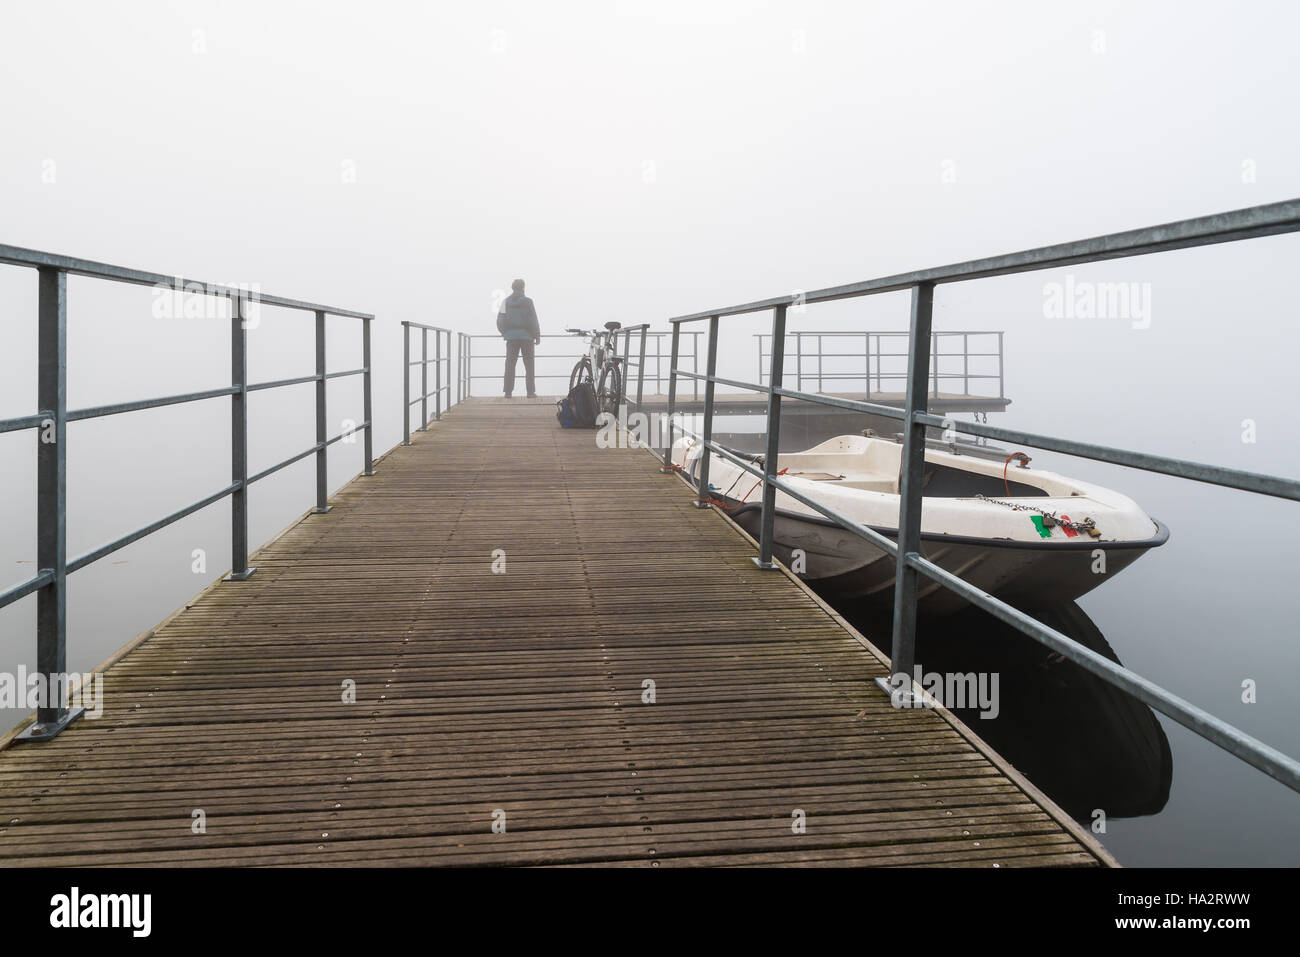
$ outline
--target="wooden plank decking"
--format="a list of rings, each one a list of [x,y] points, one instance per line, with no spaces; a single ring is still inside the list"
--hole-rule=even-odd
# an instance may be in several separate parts
[[[754,568],[750,543],[722,516],[692,507],[689,491],[641,450],[597,450],[593,433],[557,429],[550,403],[475,399],[462,404],[339,493],[329,514],[310,515],[254,556],[254,578],[212,587],[108,668],[104,717],[80,721],[50,743],[16,743],[0,755],[0,865],[426,865],[536,864],[705,865],[1097,865],[1114,861],[1038,793],[941,712],[895,710],[869,679],[885,671],[860,638],[790,576]],[[504,550],[505,572],[493,573],[493,551]],[[642,703],[646,680],[654,681],[655,703]],[[355,682],[356,703],[342,701],[347,680]],[[493,832],[494,812],[504,812],[505,833]],[[206,816],[206,833],[192,830],[198,809]],[[791,827],[799,810],[807,817],[804,834]]]

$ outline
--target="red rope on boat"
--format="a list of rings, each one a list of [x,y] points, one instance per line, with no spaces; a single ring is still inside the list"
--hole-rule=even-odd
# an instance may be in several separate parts
[[[1004,486],[1008,497],[1010,496],[1009,483],[1007,477],[1007,472],[1010,462],[1017,459],[1026,465],[1030,460],[1029,456],[1022,451],[1017,451],[1008,456],[1004,463]]]

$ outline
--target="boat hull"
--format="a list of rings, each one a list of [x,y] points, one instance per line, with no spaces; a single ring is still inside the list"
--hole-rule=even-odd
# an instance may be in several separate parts
[[[1145,541],[1095,542],[1089,539],[1035,543],[962,538],[944,535],[923,534],[920,550],[923,557],[986,592],[1013,604],[1074,601],[1130,565],[1150,548],[1164,543],[1168,536],[1167,528],[1157,523],[1157,534]],[[778,509],[774,524],[773,549],[777,558],[828,597],[892,603],[897,561],[882,550],[832,522]],[[969,601],[923,575],[918,587],[918,609],[929,615],[950,614],[968,606]],[[732,518],[753,537],[758,538],[762,507],[748,502],[730,511]],[[896,541],[896,529],[873,529]]]

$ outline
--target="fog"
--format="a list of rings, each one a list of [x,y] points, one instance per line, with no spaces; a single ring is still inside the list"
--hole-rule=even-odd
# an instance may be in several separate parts
[[[494,296],[523,276],[547,334],[613,320],[664,327],[669,316],[1300,196],[1300,107],[1293,55],[1300,10],[1288,3],[759,3],[658,1],[609,3],[9,3],[0,26],[0,242],[206,281],[253,284],[263,292],[374,313],[375,453],[401,441],[401,320],[493,334]],[[1300,474],[1300,448],[1288,404],[1295,373],[1294,235],[939,288],[935,328],[1005,330],[1008,409],[999,423],[1275,474]],[[1237,557],[1298,523],[1292,506],[1037,453],[1036,463],[1121,489],[1173,527],[1172,543],[1100,593],[1092,611],[1124,662],[1295,754],[1294,710],[1232,710],[1241,674],[1296,673],[1288,553]],[[223,487],[229,480],[228,404],[220,400],[70,426],[69,554],[76,555]],[[221,316],[158,318],[152,290],[73,277],[68,286],[71,407],[227,385],[228,325]],[[228,506],[221,503],[73,576],[68,664],[88,669],[229,568]],[[0,418],[35,412],[35,272],[0,265]],[[0,589],[34,573],[34,458],[30,433],[0,435]],[[310,385],[252,399],[251,471],[266,467],[315,441]],[[312,373],[311,315],[266,308],[249,338],[252,381]],[[1150,292],[1146,317],[1052,317],[1048,284],[1078,282],[1134,283]],[[313,504],[311,463],[298,464],[252,492],[253,543],[263,542]],[[791,329],[905,329],[906,295],[819,305],[791,317]],[[754,379],[764,315],[725,321],[719,374]],[[32,598],[0,611],[0,668],[34,659]],[[1293,795],[1249,769],[1232,770],[1234,787],[1259,790],[1236,826],[1295,806]],[[360,366],[360,323],[330,319],[330,370]],[[1177,830],[1125,844],[1133,860],[1182,861],[1186,817]],[[330,382],[331,433],[361,416],[359,382]],[[1295,864],[1262,827],[1222,841]],[[331,450],[331,488],[359,471],[358,444]],[[1204,744],[1177,739],[1175,768],[1218,767]],[[1234,628],[1255,635],[1243,650],[1225,645]],[[209,556],[203,573],[191,568],[195,548]],[[1244,420],[1255,423],[1257,442],[1242,442]]]

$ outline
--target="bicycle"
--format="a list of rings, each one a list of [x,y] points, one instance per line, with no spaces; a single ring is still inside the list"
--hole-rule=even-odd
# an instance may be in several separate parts
[[[596,392],[598,411],[616,416],[623,397],[623,388],[621,366],[626,359],[617,355],[616,331],[622,326],[619,322],[611,321],[604,324],[604,330],[585,330],[569,328],[566,332],[589,338],[589,353],[581,357],[575,365],[570,375],[570,392],[581,381],[591,382]],[[596,377],[597,369],[599,373],[598,383]]]

